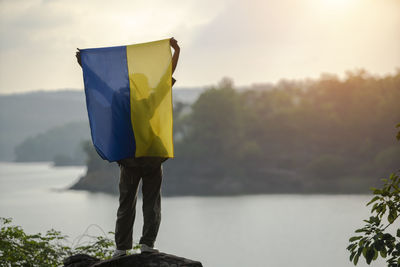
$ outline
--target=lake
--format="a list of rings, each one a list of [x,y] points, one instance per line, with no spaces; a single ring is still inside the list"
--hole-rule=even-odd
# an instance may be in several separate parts
[[[252,196],[218,197],[173,197],[163,198],[162,207],[162,221],[156,245],[161,251],[200,261],[206,266],[219,266],[286,267],[290,266],[303,267],[326,267],[355,266],[348,261],[347,242],[355,229],[363,225],[362,220],[369,217],[369,209],[365,205],[371,197],[367,195],[256,195]],[[0,162],[0,217],[13,217],[13,223],[21,226],[29,233],[44,232],[52,228],[68,235],[72,245],[85,242],[85,238],[79,239],[82,234],[97,235],[114,230],[118,200],[117,196],[81,191],[65,190],[85,173],[85,167],[52,167],[50,163],[20,163]],[[139,200],[134,231],[134,241],[139,241],[142,223],[141,200]],[[377,261],[371,266],[384,266],[384,261]],[[362,258],[357,266],[368,266]],[[169,178],[165,177],[163,183],[167,183]]]

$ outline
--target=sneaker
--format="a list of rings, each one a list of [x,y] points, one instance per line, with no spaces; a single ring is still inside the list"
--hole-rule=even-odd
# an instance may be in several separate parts
[[[126,255],[126,250],[121,250],[115,249],[114,254],[113,252],[112,258],[114,258],[124,256]]]
[[[155,248],[149,246],[145,244],[140,244],[140,247],[141,253],[149,252],[150,253],[159,253],[159,250]]]

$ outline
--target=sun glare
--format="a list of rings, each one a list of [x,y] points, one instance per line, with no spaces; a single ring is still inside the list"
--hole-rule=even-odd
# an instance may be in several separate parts
[[[335,9],[339,9],[348,7],[354,4],[357,0],[320,0],[320,1],[326,8]]]

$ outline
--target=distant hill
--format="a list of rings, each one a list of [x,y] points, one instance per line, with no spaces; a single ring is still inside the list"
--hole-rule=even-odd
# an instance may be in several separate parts
[[[17,94],[0,95],[0,161],[12,161],[16,159],[14,151],[15,147],[23,142],[28,138],[44,133],[55,127],[61,127],[68,123],[77,122],[88,123],[84,92],[83,90],[63,89],[65,90],[47,91],[39,91]],[[203,90],[199,88],[178,88],[173,91],[173,96],[174,102],[181,102],[190,103],[194,102]]]
[[[85,162],[86,156],[82,148],[82,142],[85,141],[90,140],[90,134],[89,123],[87,122],[73,122],[53,128],[45,132],[26,139],[21,143],[15,147],[16,161],[21,162],[44,161],[53,161],[58,165],[83,165]]]
[[[0,95],[0,160],[15,160],[14,147],[29,137],[46,131],[54,127],[63,125],[70,122],[77,121],[87,121],[87,116],[84,97],[82,91],[72,90],[62,90],[53,92],[40,91],[22,94]]]

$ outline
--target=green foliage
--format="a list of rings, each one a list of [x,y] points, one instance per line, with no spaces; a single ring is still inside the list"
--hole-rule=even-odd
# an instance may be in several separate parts
[[[389,267],[396,267],[400,265],[400,227],[396,231],[396,236],[394,236],[386,230],[390,226],[394,226],[396,221],[399,217],[400,213],[400,181],[399,172],[395,173],[392,173],[388,179],[381,179],[384,183],[383,188],[372,188],[374,196],[367,204],[367,206],[372,205],[371,212],[372,216],[368,219],[363,221],[367,224],[362,228],[355,230],[359,235],[351,237],[349,240],[350,244],[347,248],[350,253],[350,260],[356,265],[358,262],[361,254],[369,265],[374,260],[375,260],[380,256],[386,259],[387,265]]]
[[[259,87],[236,91],[232,84],[225,82],[204,92],[192,106],[191,113],[184,117],[184,123],[174,133],[182,137],[175,141],[176,158],[166,166],[166,172],[178,177],[182,172],[186,182],[189,178],[213,181],[217,178],[225,179],[226,183],[219,188],[226,188],[231,184],[237,184],[244,193],[253,192],[264,188],[265,192],[284,192],[304,188],[310,192],[322,192],[319,190],[332,190],[329,192],[361,192],[368,185],[376,185],[379,181],[376,177],[389,172],[393,166],[398,166],[398,151],[397,144],[387,137],[393,134],[393,125],[400,120],[400,106],[397,101],[400,97],[400,71],[394,75],[385,77],[374,77],[363,71],[349,74],[343,81],[332,75],[326,75],[315,81],[283,81],[264,90]],[[277,173],[293,173],[296,179],[289,175],[276,176]],[[355,182],[347,177],[365,177]],[[320,187],[325,179],[331,186]],[[204,185],[207,190],[214,184]],[[298,180],[302,186],[292,182]],[[288,189],[282,188],[286,184]],[[271,170],[276,170],[272,175]]]
[[[398,166],[398,146],[393,139],[386,137],[394,135],[393,126],[400,121],[400,106],[397,101],[400,97],[400,69],[397,73],[383,77],[375,77],[363,71],[348,74],[344,80],[331,75],[323,75],[319,80],[293,81],[282,81],[275,85],[257,86],[240,90],[235,88],[232,82],[227,80],[203,92],[194,104],[190,106],[176,105],[174,112],[174,141],[175,159],[166,161],[164,168],[168,181],[164,188],[166,194],[212,194],[291,193],[295,192],[308,193],[368,193],[368,186],[375,186],[380,183],[378,178],[392,171],[394,166]],[[104,171],[111,166],[104,163],[91,147],[85,151],[89,153],[88,176],[94,177],[89,187],[99,188],[100,180],[110,181],[110,175]],[[99,168],[105,173],[104,178],[100,178]],[[104,186],[105,190],[111,191],[112,186]]]
[[[64,246],[59,242],[65,239],[65,236],[62,236],[61,233],[53,230],[48,231],[45,235],[40,234],[29,235],[25,233],[21,227],[17,226],[10,226],[11,219],[0,218],[2,226],[0,232],[0,266],[57,266],[61,264],[63,258],[71,253],[71,248]]]
[[[101,236],[96,236],[98,237],[94,237],[96,241],[92,243],[87,245],[77,247],[74,251],[74,254],[83,253],[83,254],[87,254],[94,257],[103,259],[107,259],[111,258],[113,251],[114,241],[109,238]],[[110,232],[108,233],[112,234],[114,233]]]
[[[70,247],[67,243],[67,236],[63,235],[59,231],[51,230],[47,231],[44,236],[40,233],[30,235],[25,233],[21,227],[11,225],[12,220],[9,218],[4,218],[0,217],[0,222],[1,226],[0,233],[0,266],[37,266],[46,267],[61,266],[64,258],[79,253],[84,253],[94,257],[106,259],[111,257],[113,241],[106,237],[96,237],[89,244],[75,248]]]

